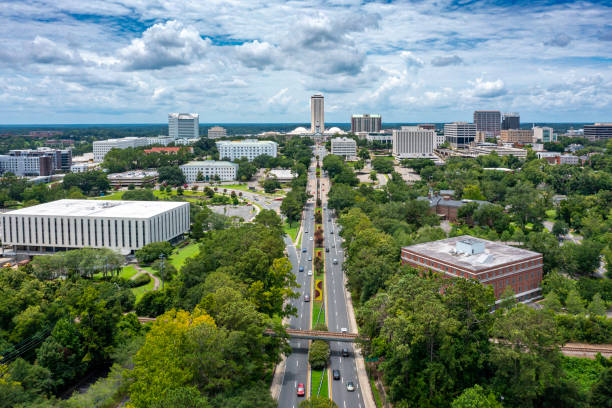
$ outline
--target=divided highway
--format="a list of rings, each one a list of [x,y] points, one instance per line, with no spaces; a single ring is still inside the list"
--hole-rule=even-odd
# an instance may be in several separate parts
[[[322,173],[321,180],[323,205],[324,245],[330,251],[325,253],[326,278],[325,286],[327,323],[329,331],[340,332],[343,328],[356,333],[356,327],[350,327],[344,287],[344,275],[342,267],[344,257],[337,225],[332,213],[326,206],[326,197],[330,184]],[[312,260],[314,253],[314,241],[312,240],[315,226],[314,217],[315,204],[313,199],[304,209],[301,248],[295,248],[286,237],[289,257],[299,284],[300,297],[291,301],[297,309],[297,317],[290,318],[289,327],[293,329],[309,330],[311,318],[311,302],[304,302],[304,295],[312,296],[312,276],[308,276],[308,271],[313,269]],[[340,380],[333,380],[332,376],[328,375],[331,397],[340,408],[364,408],[364,404],[357,373],[352,344],[349,343],[330,341],[331,355],[329,373],[333,370],[340,370]],[[297,408],[300,402],[311,394],[308,366],[308,341],[295,339],[290,341],[293,350],[292,354],[287,357],[278,406],[282,408]],[[313,166],[309,171],[308,191],[312,193],[316,188],[316,176]],[[297,386],[300,382],[306,386],[306,397],[297,397]],[[325,147],[317,147],[314,154],[319,156],[321,162],[325,154]],[[355,385],[355,391],[348,391],[346,384],[350,381]],[[343,357],[341,351],[346,348],[349,352],[349,357]],[[303,272],[298,271],[303,266]]]

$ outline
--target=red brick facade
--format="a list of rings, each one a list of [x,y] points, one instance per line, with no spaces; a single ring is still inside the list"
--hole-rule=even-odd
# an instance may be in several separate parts
[[[425,269],[440,273],[445,277],[460,277],[478,280],[484,285],[489,285],[493,287],[496,298],[499,298],[507,286],[511,286],[519,301],[523,301],[541,296],[542,268],[542,255],[536,255],[523,259],[476,271],[466,267],[458,265],[419,253],[414,252],[407,248],[402,248],[401,259],[402,263],[421,270]]]

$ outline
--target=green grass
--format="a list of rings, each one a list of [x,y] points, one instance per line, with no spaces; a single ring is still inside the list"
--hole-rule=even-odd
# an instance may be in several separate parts
[[[124,266],[119,274],[119,276],[126,279],[130,279],[133,276],[138,272],[133,266],[127,265],[128,266]]]
[[[296,248],[299,251],[301,251],[301,244],[302,238],[304,234],[302,234],[304,233],[300,234],[298,238],[298,242]]]
[[[383,408],[382,401],[379,391],[376,386],[374,379],[370,377],[370,383],[371,387],[374,397],[375,403],[377,407],[378,408]]]
[[[329,397],[328,382],[328,377],[326,369],[324,377],[323,374],[323,370],[311,370],[311,396],[316,396],[319,389],[319,385],[321,381],[321,378],[323,375],[323,382],[322,382],[320,391],[318,396]]]
[[[553,221],[556,219],[557,215],[557,214],[556,210],[552,209],[545,211],[546,217],[549,219],[547,220]]]
[[[199,253],[199,243],[195,242],[183,247],[178,249],[171,255],[170,259],[170,263],[178,270],[183,266],[187,259],[196,255]]]
[[[286,221],[285,220],[284,227],[284,232],[291,237],[291,239],[294,243],[297,236],[299,229],[300,225],[300,221],[296,222],[291,225]]]
[[[318,323],[326,323],[325,316],[325,307],[324,302],[314,301],[313,304],[312,316],[311,317],[312,323],[312,327],[314,327],[317,323],[317,317],[319,317],[319,318]],[[320,317],[319,315],[319,311],[321,310],[320,315]]]
[[[152,278],[149,283],[143,286],[131,289],[134,294],[136,298],[136,302],[138,302],[146,292],[153,290],[154,286],[154,281]],[[147,268],[142,268],[145,269]]]
[[[92,199],[101,200],[120,200],[123,195],[126,192],[124,191],[117,191],[110,194],[105,195],[105,196],[95,197]]]

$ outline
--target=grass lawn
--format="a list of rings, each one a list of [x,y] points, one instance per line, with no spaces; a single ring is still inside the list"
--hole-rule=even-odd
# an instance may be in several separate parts
[[[324,302],[315,301],[313,304],[312,317],[312,327],[314,327],[317,323],[317,317],[319,318],[318,323],[326,323],[325,318],[325,309]]]
[[[143,286],[131,289],[134,294],[136,298],[136,302],[138,302],[146,292],[153,290],[154,286],[154,281],[152,278],[149,283]]]
[[[129,265],[125,266],[124,266],[119,274],[120,277],[127,279],[129,279],[133,276],[138,272],[133,266]]]
[[[556,219],[557,215],[557,214],[556,210],[552,209],[545,211],[546,217],[547,217],[549,221],[553,221]]]
[[[300,225],[300,221],[294,222],[292,226],[286,221],[285,220],[284,227],[284,232],[291,237],[291,239],[294,243],[297,236],[299,229]]]
[[[311,396],[316,396],[318,391],[318,396],[329,397],[328,382],[328,377],[326,369],[324,377],[323,375],[323,370],[311,370]],[[319,385],[321,385],[320,392],[319,389]],[[323,378],[322,384],[321,381],[322,376]]]
[[[296,248],[299,251],[301,251],[301,244],[302,238],[304,234],[300,234],[298,240],[298,242]]]
[[[371,387],[374,397],[375,403],[377,407],[377,408],[381,408],[383,407],[381,397],[379,391],[376,386],[374,379],[370,377],[370,383]]]
[[[180,248],[171,255],[170,259],[170,263],[179,271],[187,259],[196,255],[199,253],[199,243],[195,242],[184,247]]]

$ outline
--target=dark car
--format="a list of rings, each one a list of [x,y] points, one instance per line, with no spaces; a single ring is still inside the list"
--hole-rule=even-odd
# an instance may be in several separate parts
[[[306,253],[307,251],[306,247],[305,249],[304,247],[302,250],[303,253]]]
[[[342,356],[345,357],[349,357],[349,352],[348,348],[343,348],[342,351]]]
[[[304,302],[310,302],[310,295],[304,295]]]
[[[303,272],[304,270],[304,266],[300,266],[299,268],[299,272]]]
[[[326,247],[325,252],[329,252],[329,247]]]
[[[333,379],[336,380],[340,380],[340,371],[336,369],[334,370],[333,371]]]

